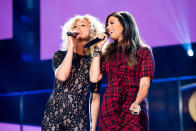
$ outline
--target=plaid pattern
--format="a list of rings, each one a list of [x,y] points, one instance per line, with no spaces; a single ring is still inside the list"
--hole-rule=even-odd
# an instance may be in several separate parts
[[[101,72],[107,75],[107,87],[103,99],[99,120],[100,131],[112,131],[112,130],[116,131],[120,130],[121,131],[128,131],[132,130],[137,131],[148,131],[148,120],[147,103],[146,99],[142,102],[141,106],[141,110],[140,114],[136,116],[132,115],[129,109],[131,103],[135,101],[139,88],[139,82],[142,77],[148,77],[153,78],[154,66],[154,61],[152,53],[150,49],[146,47],[139,47],[137,53],[136,57],[138,64],[133,67],[129,67],[126,61],[126,56],[123,54],[117,52],[115,59],[111,60],[106,64],[102,58],[101,63]]]

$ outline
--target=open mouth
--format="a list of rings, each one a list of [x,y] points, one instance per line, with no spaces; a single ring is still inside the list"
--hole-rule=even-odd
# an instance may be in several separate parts
[[[109,31],[110,34],[113,34],[115,32],[113,31]]]

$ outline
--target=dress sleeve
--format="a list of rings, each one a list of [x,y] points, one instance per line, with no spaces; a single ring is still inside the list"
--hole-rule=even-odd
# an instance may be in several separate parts
[[[62,62],[65,56],[66,52],[65,53],[61,51],[56,51],[58,52],[55,52],[52,60],[53,68],[54,73],[56,70]]]
[[[150,77],[151,82],[152,81],[154,73],[155,68],[155,64],[153,56],[151,49],[147,48],[145,48],[143,54],[142,62],[141,63],[141,67],[140,78],[145,77]]]
[[[103,73],[103,76],[106,72],[106,65],[104,57],[102,55],[100,62],[100,71],[102,75]]]

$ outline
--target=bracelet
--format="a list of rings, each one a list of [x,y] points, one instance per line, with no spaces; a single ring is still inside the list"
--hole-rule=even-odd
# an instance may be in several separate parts
[[[93,57],[96,57],[101,55],[102,53],[99,49],[99,47],[97,46],[94,47]]]
[[[134,115],[138,115],[140,113],[141,109],[140,105],[135,102],[131,103],[134,104],[138,105],[137,106],[137,110],[130,109],[132,114]]]
[[[135,104],[140,106],[141,105],[136,102],[132,102]]]

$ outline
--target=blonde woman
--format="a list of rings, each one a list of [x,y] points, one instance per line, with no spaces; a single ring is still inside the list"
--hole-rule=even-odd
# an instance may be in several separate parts
[[[91,130],[95,130],[96,126],[99,109],[100,100],[99,87],[97,84],[92,84],[89,80],[89,70],[92,57],[93,46],[86,48],[83,47],[87,42],[95,38],[97,34],[104,31],[102,24],[94,17],[89,15],[85,15],[83,16],[76,16],[72,18],[63,26],[62,37],[62,46],[60,51],[55,52],[53,59],[53,67],[55,75],[55,85],[54,90],[48,101],[44,115],[42,123],[42,130],[46,131],[48,130],[52,131],[61,130],[80,130],[85,131],[90,129],[89,114],[89,100],[90,102],[90,110]],[[67,36],[67,32],[72,32],[76,37]]]

